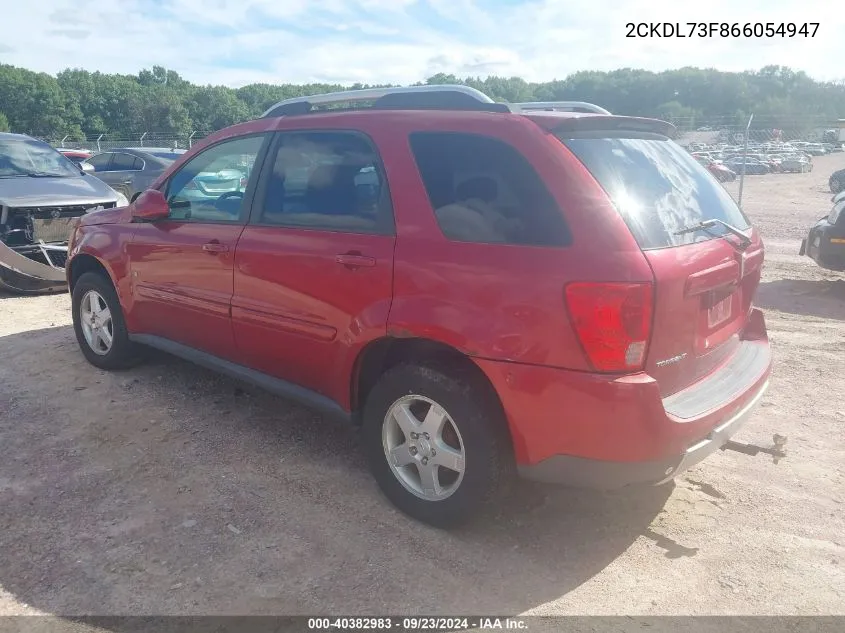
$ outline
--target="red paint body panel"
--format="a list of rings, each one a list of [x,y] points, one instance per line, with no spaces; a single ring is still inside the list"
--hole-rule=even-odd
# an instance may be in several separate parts
[[[723,403],[719,407],[691,420],[680,421],[667,414],[662,403],[661,389],[657,381],[646,373],[621,376],[612,376],[496,361],[476,359],[476,363],[492,382],[503,404],[513,439],[517,462],[529,467],[559,454],[610,462],[644,462],[677,456],[747,404],[770,376],[771,367],[767,365],[749,384],[749,388],[738,397]],[[757,318],[750,321],[741,338],[765,346],[769,345],[760,311]]]
[[[235,250],[239,236],[243,229],[241,225],[163,221],[135,224],[134,236],[127,248],[133,302],[129,313],[132,331],[161,336],[230,360],[237,358],[230,314],[230,307],[233,291],[233,266]],[[222,252],[208,252],[202,249],[206,243],[218,243],[230,250]]]
[[[232,320],[241,362],[260,371],[290,381],[327,396],[349,410],[351,368],[358,353],[371,340],[385,336],[392,289],[394,237],[248,225],[239,241],[236,256],[234,297],[232,303]],[[375,265],[351,268],[336,261],[338,254],[357,252],[375,260]]]

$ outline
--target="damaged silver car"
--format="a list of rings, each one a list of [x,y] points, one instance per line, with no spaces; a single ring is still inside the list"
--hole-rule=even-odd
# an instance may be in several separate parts
[[[0,289],[18,293],[33,293],[66,291],[65,267],[68,240],[76,219],[92,210],[127,205],[127,198],[76,165],[48,144],[25,135],[0,133]]]

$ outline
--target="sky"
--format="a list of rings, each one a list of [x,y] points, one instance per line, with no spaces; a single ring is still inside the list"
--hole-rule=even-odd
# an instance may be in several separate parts
[[[159,64],[193,82],[237,87],[251,83],[413,83],[440,72],[460,76],[519,76],[531,81],[559,80],[576,71],[633,67],[657,71],[685,66],[711,67],[727,71],[755,70],[770,64],[786,65],[820,80],[845,79],[845,11],[838,10],[836,0],[711,0],[689,3],[678,0],[44,0],[24,1],[2,0],[3,29],[0,39],[0,62],[54,74],[68,67],[132,74]],[[770,23],[820,22],[815,37],[775,38],[626,38],[627,22],[678,22],[686,32],[689,22]]]

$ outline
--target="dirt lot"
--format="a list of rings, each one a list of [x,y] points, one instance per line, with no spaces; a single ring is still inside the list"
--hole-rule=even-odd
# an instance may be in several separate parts
[[[845,432],[845,280],[796,255],[807,226],[829,211],[828,174],[845,165],[845,154],[817,158],[812,174],[748,177],[744,205],[765,237],[769,254],[757,305],[764,306],[777,359],[771,391],[738,439],[770,446],[773,432],[788,436],[789,457],[775,465],[769,457],[720,452],[669,487],[608,495],[527,486],[503,508],[500,520],[450,534],[407,520],[384,501],[366,470],[355,432],[278,399],[163,355],[128,373],[103,373],[85,363],[72,336],[68,297],[0,298],[0,614],[330,613],[763,614],[845,614]]]

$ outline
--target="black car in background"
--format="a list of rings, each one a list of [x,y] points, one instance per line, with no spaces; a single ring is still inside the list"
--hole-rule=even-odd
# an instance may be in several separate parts
[[[840,193],[841,191],[845,191],[845,169],[843,169],[835,172],[831,175],[829,181],[829,185],[831,193],[836,194]]]
[[[845,271],[845,189],[833,197],[833,207],[828,215],[817,222],[810,230],[807,238],[803,240],[798,255],[807,255],[823,268],[836,271]]]

